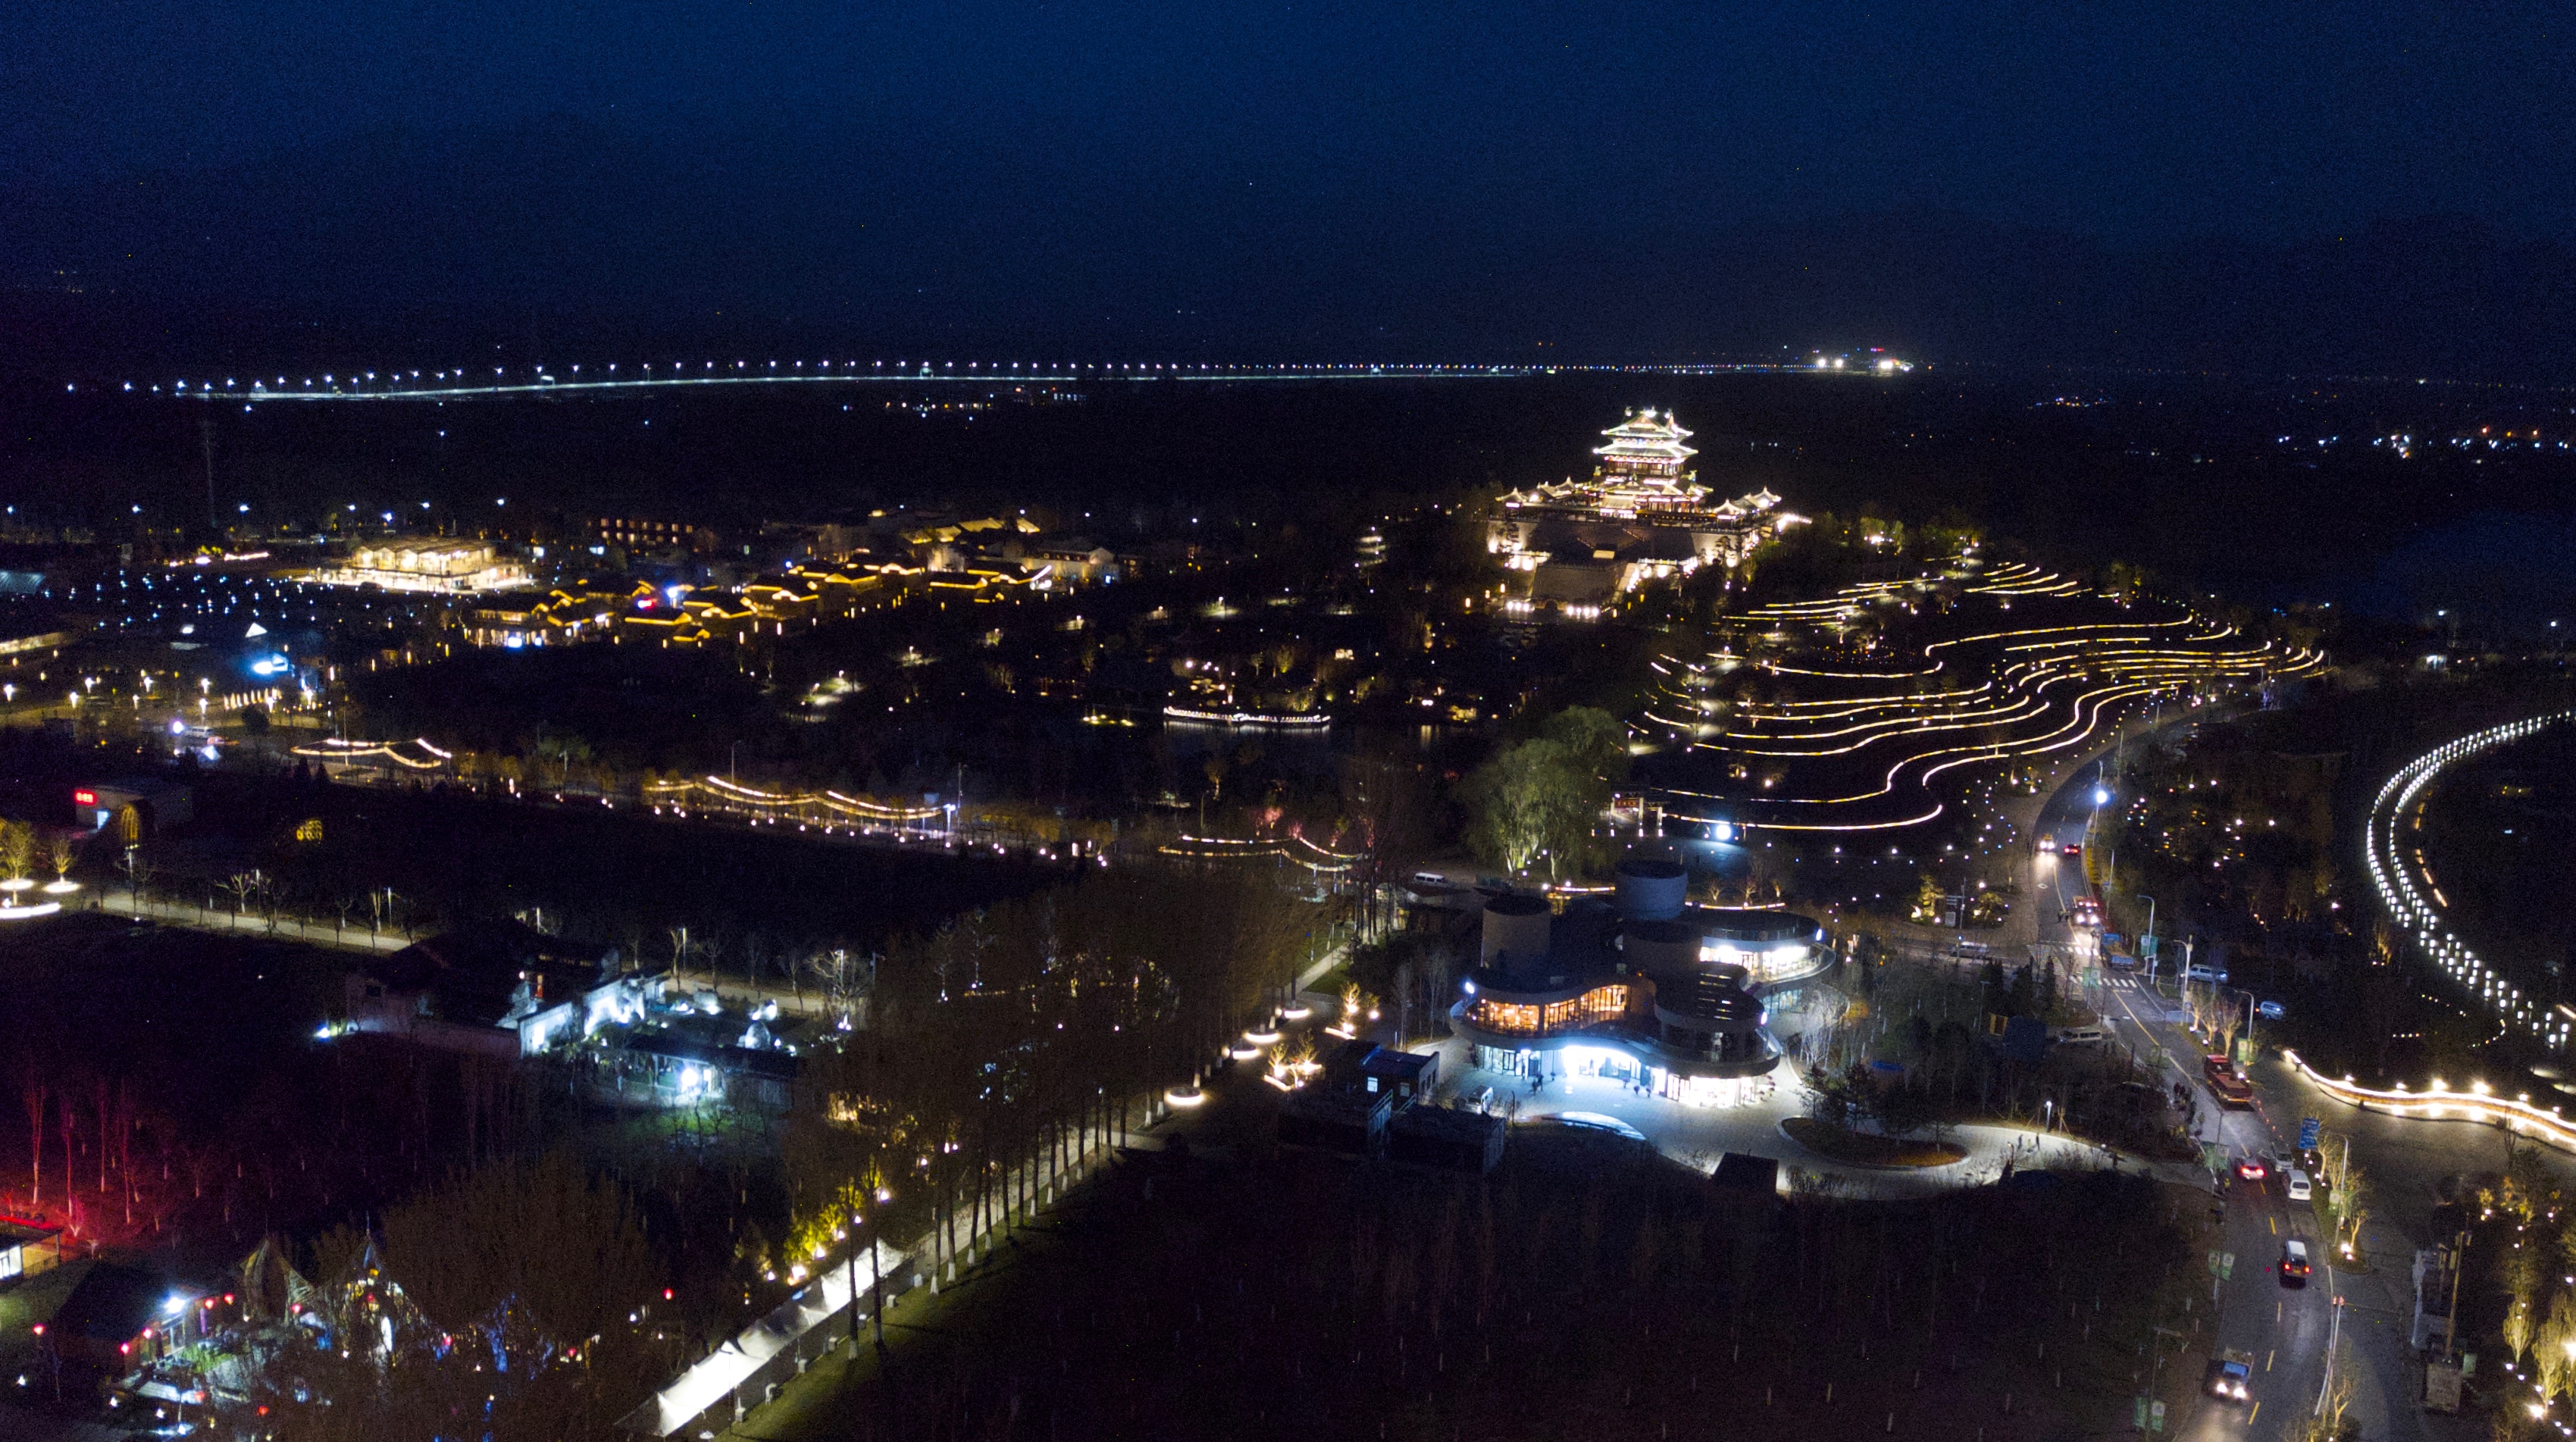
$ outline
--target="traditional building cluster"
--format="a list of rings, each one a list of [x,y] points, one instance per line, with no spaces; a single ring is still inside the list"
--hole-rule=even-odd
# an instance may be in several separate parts
[[[459,538],[399,538],[355,547],[344,565],[320,567],[301,579],[332,585],[371,586],[394,590],[464,594],[521,589],[534,584],[525,564],[501,556],[492,542]]]
[[[1522,582],[1507,604],[1516,611],[1556,610],[1586,616],[1648,580],[1690,573],[1704,565],[1741,566],[1758,546],[1804,520],[1780,508],[1780,498],[1766,489],[1711,505],[1689,462],[1697,453],[1670,412],[1636,411],[1607,432],[1591,477],[1507,492],[1500,500],[1502,511],[1489,525],[1488,547]]]

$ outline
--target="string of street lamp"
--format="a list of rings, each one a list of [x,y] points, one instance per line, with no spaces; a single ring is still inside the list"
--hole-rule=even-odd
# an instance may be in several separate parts
[[[1561,375],[1650,375],[1675,377],[1787,373],[1882,377],[1896,372],[1885,368],[1829,366],[1815,363],[1564,364],[1388,363],[1238,364],[1170,362],[956,362],[877,360],[659,362],[560,367],[541,365],[340,371],[298,376],[175,378],[170,383],[119,381],[118,393],[246,402],[346,400],[437,400],[563,392],[605,393],[708,386],[840,383],[1014,382],[1043,384],[1133,380],[1232,382],[1268,380],[1392,379],[1503,379]]]

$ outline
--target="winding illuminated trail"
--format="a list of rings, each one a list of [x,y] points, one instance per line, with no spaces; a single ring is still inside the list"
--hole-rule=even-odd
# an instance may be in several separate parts
[[[2448,902],[2430,877],[2420,845],[2403,838],[2422,829],[2423,805],[2418,799],[2446,767],[2494,748],[2524,739],[2551,725],[2576,717],[2576,709],[2515,721],[2459,737],[2414,759],[2387,779],[2374,801],[2365,824],[2366,856],[2373,887],[2392,920],[2434,964],[2461,986],[2504,1026],[2523,1030],[2553,1049],[2565,1051],[2571,1037],[2571,1014],[2527,997],[2490,967],[2447,924]]]
[[[1932,821],[1946,810],[1931,783],[1959,767],[2050,757],[2086,743],[2124,706],[2195,687],[2302,675],[2323,666],[2319,652],[2240,637],[2235,628],[2176,606],[2163,616],[2127,615],[2133,604],[2023,563],[2011,563],[1957,590],[1993,607],[1996,617],[1891,657],[1887,670],[1804,667],[1716,652],[1695,661],[1667,654],[1652,664],[1659,681],[1635,729],[1676,758],[1732,769],[1739,784],[1731,786],[1669,774],[1654,784],[1672,818],[1753,831],[1891,831]],[[1762,639],[1785,644],[1799,630],[1841,631],[1883,606],[1916,616],[1935,582],[1855,584],[1820,599],[1772,602],[1745,612],[1744,621],[1771,628]],[[1721,676],[1737,672],[1815,687],[1854,686],[1861,694],[1784,697],[1776,694],[1718,695]],[[2099,599],[2119,609],[2101,620],[2059,616],[2017,624],[2003,617],[2017,597],[2042,607]],[[1868,772],[1843,770],[1867,759]]]

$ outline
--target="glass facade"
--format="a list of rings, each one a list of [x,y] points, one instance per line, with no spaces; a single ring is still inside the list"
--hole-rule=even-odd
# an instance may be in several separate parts
[[[1630,990],[1624,983],[1597,986],[1575,997],[1546,1003],[1522,1003],[1502,1001],[1489,996],[1479,997],[1463,1018],[1467,1023],[1491,1034],[1536,1038],[1589,1027],[1617,1019],[1627,1011]]]

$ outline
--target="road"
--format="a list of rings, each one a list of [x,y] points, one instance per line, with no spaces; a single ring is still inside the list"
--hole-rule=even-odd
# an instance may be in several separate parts
[[[2357,1268],[2337,1267],[2313,1205],[2289,1201],[2282,1178],[2248,1181],[2230,1174],[2212,1186],[2225,1211],[2222,1251],[2233,1254],[2233,1272],[2200,1305],[2217,1307],[2216,1338],[2180,1319],[2164,1365],[2197,1382],[2215,1346],[2242,1351],[2253,1358],[2247,1402],[2223,1404],[2201,1393],[2172,1420],[2170,1435],[2193,1441],[2294,1438],[2324,1391],[2330,1336],[2346,1341],[2353,1392],[2349,1413],[2373,1442],[2454,1442],[2480,1434],[2474,1423],[2424,1413],[2417,1404],[2421,1370],[2410,1345],[2412,1252],[2424,1242],[2437,1187],[2452,1176],[2499,1169],[2506,1155],[2500,1132],[2472,1123],[2417,1122],[2354,1110],[2331,1101],[2270,1055],[2250,1068],[2255,1104],[2243,1110],[2224,1109],[2201,1081],[2196,1063],[2206,1048],[2174,1016],[2172,958],[2163,977],[2109,974],[2091,991],[2113,1037],[2143,1059],[2166,1055],[2165,1084],[2183,1083],[2195,1099],[2194,1132],[2234,1156],[2269,1154],[2295,1144],[2302,1117],[2316,1116],[2330,1133],[2348,1137],[2372,1192]],[[2057,919],[2085,886],[2080,858],[2062,855],[2065,844],[2091,848],[2103,762],[2097,758],[2070,774],[2040,812],[2031,864],[2040,941],[2090,951],[2089,939]],[[2308,1242],[2315,1272],[2305,1287],[2284,1285],[2277,1268],[2285,1241]]]
[[[2355,1415],[2372,1442],[2452,1442],[2481,1434],[2472,1423],[2423,1413],[2416,1404],[2421,1371],[2409,1342],[2413,1251],[2431,1242],[2428,1225],[2439,1187],[2452,1178],[2502,1169],[2506,1134],[2475,1122],[2410,1120],[2346,1107],[2308,1084],[2275,1056],[2264,1056],[2249,1069],[2256,1102],[2245,1110],[2222,1110],[2194,1077],[2168,1072],[2192,1086],[2199,1099],[2198,1133],[2240,1155],[2293,1144],[2303,1117],[2316,1116],[2329,1134],[2349,1139],[2370,1193],[2357,1270],[2332,1265],[2330,1250],[2312,1240],[2317,1274],[2305,1290],[2281,1287],[2275,1268],[2283,1240],[2318,1238],[2321,1222],[2309,1204],[2290,1204],[2280,1178],[2225,1181],[2227,1249],[2235,1252],[2235,1276],[2221,1288],[2219,1342],[2254,1354],[2257,1380],[2247,1408],[2224,1407],[2204,1399],[2183,1417],[2180,1437],[2286,1437],[2289,1412],[2313,1406],[2324,1380],[2325,1337],[2334,1324],[2332,1298],[2343,1299],[2342,1335],[2352,1346]],[[2166,1020],[2166,999],[2140,978],[2119,977],[2104,989],[2104,1012],[2113,1029],[2143,1054],[2158,1046],[2187,1062],[2197,1049],[2187,1030]],[[2576,1179],[2576,1161],[2544,1152],[2544,1161],[2565,1180]],[[2184,1358],[2196,1376],[2206,1353]]]

